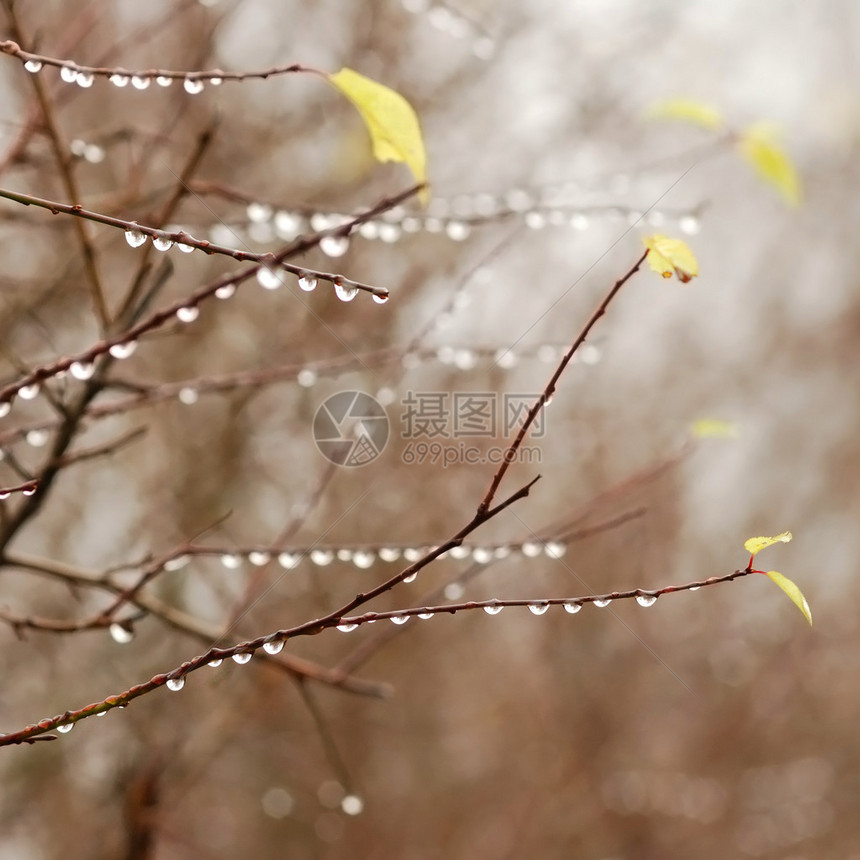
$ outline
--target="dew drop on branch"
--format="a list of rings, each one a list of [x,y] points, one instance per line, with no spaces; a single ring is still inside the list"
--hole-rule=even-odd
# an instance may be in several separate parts
[[[313,291],[317,286],[317,279],[311,275],[303,274],[298,279],[298,285],[303,291],[308,292]]]
[[[246,208],[246,214],[249,221],[253,223],[258,223],[267,222],[272,219],[273,212],[272,208],[267,204],[256,202],[250,202]]]
[[[483,607],[485,613],[492,616],[500,613],[504,607],[503,605],[494,604],[492,605],[487,605]]]
[[[372,296],[373,301],[378,304],[384,304],[389,301],[390,295],[389,293],[381,294],[377,293],[373,293]]]
[[[399,616],[394,616],[390,618],[391,622],[396,625],[403,625],[409,620],[409,616],[405,615],[401,615]]]
[[[179,677],[177,678],[171,678],[166,681],[166,687],[170,690],[176,692],[182,690],[185,684],[185,677]]]
[[[262,551],[251,551],[248,556],[248,559],[251,564],[258,567],[262,566],[268,563],[271,559],[270,553]]]
[[[227,284],[216,289],[214,293],[215,297],[222,300],[230,299],[235,294],[237,289],[236,285],[231,283],[232,284]]]
[[[190,556],[185,554],[169,559],[163,563],[163,569],[168,572],[171,572],[179,570],[186,566],[190,560]]]
[[[216,668],[220,666],[222,664],[223,660],[219,658],[220,659],[215,659],[211,661],[209,661],[207,665],[212,668]]]
[[[187,93],[192,95],[201,93],[204,88],[204,81],[194,78],[185,78],[183,85],[184,88]]]
[[[195,388],[188,386],[181,388],[178,394],[178,398],[181,403],[185,405],[193,405],[197,403],[199,399],[199,392]]]
[[[414,582],[417,578],[417,571],[403,578],[402,582],[407,584]]]
[[[92,86],[94,81],[94,76],[92,73],[83,71],[78,71],[75,76],[75,83],[82,88],[88,88]]]
[[[60,69],[60,76],[63,81],[67,83],[74,83],[77,77],[77,70],[70,66],[62,66]]]
[[[383,547],[378,550],[378,554],[381,560],[388,562],[394,562],[400,557],[401,553],[398,548]]]
[[[134,633],[132,629],[124,624],[117,622],[115,622],[110,625],[109,630],[110,635],[114,642],[121,644],[126,644],[132,641],[134,637]]]
[[[350,302],[358,295],[358,288],[349,282],[338,279],[333,282],[335,293],[338,299],[344,302]]]
[[[561,558],[565,553],[567,548],[565,544],[557,541],[550,541],[545,544],[545,551],[547,556],[554,558]]]
[[[535,615],[541,615],[547,612],[549,608],[549,603],[533,603],[528,605],[528,608],[531,613]]]
[[[167,87],[171,85],[173,80],[170,76],[160,75],[155,78],[156,83],[162,87]]]
[[[50,435],[48,431],[43,429],[35,429],[28,431],[25,437],[28,444],[32,447],[37,448],[44,447],[47,443],[49,441]]]
[[[283,283],[283,278],[280,272],[270,267],[264,265],[257,270],[256,277],[260,286],[268,290],[274,290],[279,288]]]
[[[318,375],[316,371],[310,368],[303,368],[297,375],[297,381],[300,386],[305,388],[309,388],[316,384],[318,380]]]
[[[367,551],[359,551],[353,552],[352,559],[353,564],[360,569],[366,569],[372,566],[373,562],[375,561],[375,557],[374,553]]]
[[[185,243],[179,242],[176,245],[176,247],[180,252],[188,254],[194,251],[194,246]]]
[[[271,655],[276,655],[282,651],[284,647],[284,640],[278,639],[264,643],[262,647],[265,652]]]
[[[127,341],[121,343],[115,344],[110,347],[108,351],[111,356],[116,359],[121,360],[128,358],[134,353],[137,347],[137,341]]]
[[[240,652],[233,655],[232,656],[233,661],[241,665],[248,663],[252,657],[252,652]]]
[[[68,723],[61,725],[57,726],[56,729],[59,733],[64,734],[68,733],[74,728],[74,723]]]
[[[458,221],[449,221],[445,228],[445,232],[449,239],[456,241],[464,241],[470,235],[470,227],[465,223]]]
[[[593,601],[594,606],[598,608],[604,608],[610,605],[612,601],[611,599],[597,599]]]
[[[286,570],[294,569],[299,563],[301,559],[301,556],[297,554],[288,552],[283,552],[278,555],[278,562],[280,566]]]
[[[563,607],[566,612],[570,614],[575,614],[579,612],[582,608],[582,604],[578,602],[574,601],[564,602]]]
[[[10,413],[11,407],[11,401],[8,400],[0,402],[0,418],[4,417]]]
[[[134,248],[142,246],[146,241],[147,237],[146,234],[138,230],[132,229],[125,230],[125,237],[128,244]]]
[[[120,73],[112,73],[108,79],[110,83],[119,88],[124,88],[129,84],[130,80],[129,75]]]
[[[23,400],[31,400],[38,396],[40,390],[40,386],[37,382],[32,384],[23,386],[18,390],[18,396]]]
[[[37,73],[42,69],[43,65],[41,61],[32,59],[25,61],[24,66],[25,70],[31,73]]]
[[[174,246],[173,240],[166,236],[160,235],[154,237],[152,241],[153,247],[157,250],[163,252],[167,251]]]
[[[657,599],[657,595],[646,595],[642,594],[636,596],[636,600],[638,604],[644,607],[648,607],[653,606]]]
[[[355,623],[346,622],[341,624],[337,625],[337,630],[344,632],[351,632],[356,629],[359,625]]]
[[[310,552],[310,558],[312,562],[318,566],[326,566],[332,562],[334,555],[330,550],[315,549]]]
[[[131,83],[134,88],[138,90],[145,90],[150,86],[151,80],[148,76],[142,76],[136,75],[131,78]]]
[[[422,612],[417,615],[418,618],[422,620],[428,620],[434,617],[435,613],[431,612]]]
[[[476,547],[472,552],[472,560],[476,563],[481,564],[485,564],[491,561],[493,556],[492,550],[482,547]]]
[[[359,797],[352,794],[347,794],[341,801],[341,808],[344,813],[351,816],[357,816],[364,810],[364,801]]]
[[[176,312],[176,316],[179,321],[185,323],[190,323],[195,321],[199,316],[200,311],[198,307],[193,305],[179,308]]]
[[[242,564],[242,560],[240,556],[232,553],[226,553],[221,556],[221,563],[224,568],[234,570],[239,568]]]

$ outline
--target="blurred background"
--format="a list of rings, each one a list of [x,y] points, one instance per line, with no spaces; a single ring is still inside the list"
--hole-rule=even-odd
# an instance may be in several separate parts
[[[746,566],[745,538],[792,530],[794,542],[766,550],[759,563],[793,578],[813,606],[814,629],[764,576],[662,597],[648,609],[629,599],[580,610],[468,612],[291,640],[279,657],[302,658],[373,683],[357,690],[293,676],[265,658],[193,672],[179,694],[160,689],[50,742],[1,751],[0,855],[12,858],[514,858],[860,858],[857,627],[860,320],[857,253],[860,11],[855,3],[743,2],[430,0],[232,0],[15,4],[3,3],[4,35],[32,52],[108,68],[251,71],[299,62],[330,73],[346,65],[403,93],[421,117],[434,195],[425,210],[414,200],[292,261],[391,290],[390,302],[340,302],[329,284],[268,290],[248,281],[228,301],[205,300],[194,323],[169,323],[141,339],[131,358],[103,364],[100,388],[64,450],[63,469],[25,522],[17,514],[33,501],[14,496],[3,503],[0,715],[6,732],[120,692],[203,652],[314,619],[385,580],[423,549],[445,541],[471,519],[496,466],[462,461],[460,443],[486,454],[508,441],[501,414],[482,437],[457,436],[453,411],[438,415],[437,436],[405,433],[408,394],[481,397],[501,410],[505,394],[534,398],[603,295],[642,253],[641,237],[657,232],[685,239],[697,254],[702,274],[687,286],[643,270],[628,283],[561,380],[528,461],[510,468],[499,499],[541,474],[530,495],[470,536],[466,557],[441,559],[372,604],[377,611],[479,599],[568,597],[687,583]],[[87,209],[244,249],[274,251],[411,186],[404,166],[376,164],[356,110],[318,75],[290,74],[187,91],[181,87],[65,83],[51,66],[30,75],[9,55],[0,64],[0,188],[70,203],[57,147]],[[0,293],[4,385],[32,367],[83,351],[101,338],[72,219],[2,200]],[[109,307],[116,317],[137,277],[145,316],[242,267],[230,258],[128,247],[122,231],[87,223]],[[3,487],[40,474],[62,434],[60,421],[88,383],[69,376],[51,381],[0,421]],[[347,389],[373,394],[388,412],[391,435],[382,453],[362,468],[332,467],[313,444],[313,416],[328,396]],[[734,136],[758,121],[774,122],[803,182],[803,204],[793,209],[739,157]],[[34,626],[92,617],[154,557],[179,556],[145,588],[151,612],[126,607],[123,626],[58,634]],[[668,98],[693,98],[723,113],[721,130],[648,118],[649,107]],[[720,436],[696,439],[690,428],[704,418],[726,423]],[[454,453],[446,466],[429,462],[430,442]],[[184,191],[166,226],[155,224],[179,186]],[[214,137],[189,168],[206,128]]]

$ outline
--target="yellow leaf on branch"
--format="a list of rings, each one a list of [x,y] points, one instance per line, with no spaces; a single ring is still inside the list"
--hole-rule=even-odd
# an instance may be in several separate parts
[[[777,571],[769,571],[766,575],[780,587],[784,592],[795,604],[804,615],[811,626],[812,620],[811,610],[805,597],[795,583]]]
[[[698,263],[693,253],[687,245],[681,240],[670,238],[659,234],[643,238],[643,242],[649,250],[646,259],[652,269],[661,274],[664,278],[668,278],[675,274],[681,282],[686,283],[698,274]]]
[[[327,76],[329,82],[351,101],[359,112],[371,136],[374,157],[381,162],[391,161],[405,163],[418,183],[426,182],[426,153],[417,114],[407,100],[397,92],[366,77],[348,68],[343,68],[339,72]],[[426,189],[421,195],[426,202]]]
[[[792,533],[787,531],[772,537],[753,537],[746,540],[744,546],[747,551],[754,555],[763,549],[780,542],[786,543],[792,540]]]
[[[778,142],[776,129],[770,123],[758,123],[745,130],[739,137],[738,146],[741,153],[763,180],[774,187],[789,205],[796,206],[801,202],[802,193],[800,179],[790,158]]]

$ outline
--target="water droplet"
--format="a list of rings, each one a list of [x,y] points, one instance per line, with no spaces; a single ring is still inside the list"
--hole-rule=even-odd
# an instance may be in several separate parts
[[[166,687],[170,690],[175,692],[182,690],[185,684],[185,677],[178,677],[176,678],[169,678],[166,682]]]
[[[303,368],[297,375],[297,382],[302,387],[309,388],[316,384],[318,379],[318,375],[315,370],[308,368]]]
[[[409,620],[409,616],[403,615],[399,616],[394,616],[390,618],[391,622],[396,625],[403,625]]]
[[[251,564],[258,567],[267,564],[271,559],[271,554],[264,551],[251,551],[248,556],[248,559]]]
[[[176,247],[180,252],[185,253],[190,253],[195,250],[194,246],[179,242],[176,243]]]
[[[63,81],[69,83],[73,83],[77,77],[77,71],[74,67],[68,66],[62,66],[60,69],[60,76]]]
[[[145,243],[147,238],[146,234],[138,230],[132,229],[125,230],[125,237],[128,244],[134,248],[139,247]]]
[[[692,592],[697,591],[699,590],[701,586],[694,586],[688,589],[688,590]]]
[[[684,233],[688,235],[697,235],[701,230],[701,224],[698,217],[692,214],[688,214],[680,218],[678,222],[679,229]]]
[[[199,392],[194,387],[183,387],[178,393],[178,398],[181,403],[185,405],[193,405],[197,403],[199,399]]]
[[[251,202],[246,206],[246,214],[249,221],[256,223],[268,222],[272,217],[273,212],[272,207],[265,203]]]
[[[59,733],[65,734],[71,731],[74,727],[74,723],[68,723],[57,726],[56,729]]]
[[[11,497],[11,491],[0,491],[0,500],[4,501]]]
[[[130,79],[129,75],[120,73],[115,73],[110,75],[108,79],[110,83],[119,88],[122,88],[128,85]]]
[[[132,641],[134,637],[134,633],[132,629],[124,624],[117,622],[113,622],[109,628],[109,632],[112,639],[119,644],[126,644]]]
[[[237,289],[236,285],[231,283],[232,284],[227,284],[216,289],[214,294],[216,298],[224,300],[231,298],[235,294]]]
[[[18,396],[23,400],[32,400],[39,394],[40,386],[37,382],[32,384],[23,386],[18,389]]]
[[[567,547],[564,543],[556,541],[550,541],[545,544],[545,552],[548,557],[559,558],[563,556],[566,552]]]
[[[275,655],[281,652],[284,647],[284,640],[278,639],[279,640],[274,640],[264,643],[262,647],[265,652],[271,655]]]
[[[278,561],[281,567],[287,570],[295,568],[299,563],[301,559],[301,555],[288,552],[283,552],[278,555]]]
[[[83,156],[88,163],[96,164],[101,163],[104,159],[106,154],[104,149],[100,146],[95,144],[87,144],[84,149]]]
[[[227,569],[238,569],[242,563],[242,559],[239,555],[228,553],[221,556],[221,564]]]
[[[162,87],[167,87],[171,85],[173,80],[170,76],[160,75],[155,78],[157,84]]]
[[[75,83],[82,88],[88,88],[92,86],[94,81],[94,76],[92,73],[83,71],[78,71],[75,77]]]
[[[344,302],[350,302],[358,295],[358,288],[350,283],[351,282],[338,279],[333,282],[335,293],[338,299]]]
[[[368,240],[375,240],[379,235],[381,225],[375,221],[367,221],[358,226],[358,232],[360,236]]]
[[[183,85],[185,91],[189,94],[198,94],[202,92],[204,88],[204,82],[195,78],[185,78]]]
[[[493,556],[492,550],[482,547],[476,547],[472,552],[472,560],[477,563],[481,564],[485,564],[491,561]]]
[[[529,558],[533,558],[541,555],[543,548],[541,544],[534,542],[527,542],[522,544],[521,551],[524,556]]]
[[[360,625],[353,623],[346,622],[341,624],[337,625],[337,629],[342,632],[350,632],[356,629]]]
[[[636,596],[636,600],[638,604],[644,607],[648,607],[653,606],[657,599],[657,595],[649,595],[641,594]]]
[[[11,401],[6,401],[0,402],[0,418],[4,417],[10,413],[11,407]]]
[[[378,233],[380,240],[386,243],[393,243],[400,239],[402,232],[400,226],[396,224],[384,223],[379,226]]]
[[[378,554],[381,559],[386,562],[393,562],[400,558],[401,553],[399,549],[384,547],[379,549]]]
[[[447,553],[454,559],[459,560],[464,559],[470,556],[472,551],[468,546],[459,545],[451,548]]]
[[[531,210],[526,213],[524,218],[526,226],[535,230],[543,228],[546,224],[546,216],[540,211]]]
[[[179,570],[185,566],[190,560],[190,555],[185,554],[169,559],[163,563],[163,569],[166,571],[171,572]]]
[[[422,612],[417,615],[418,618],[422,620],[428,620],[434,617],[435,613],[429,612]]]
[[[195,321],[199,316],[199,308],[196,306],[188,306],[179,308],[176,312],[176,316],[179,321],[185,323],[190,323]]]
[[[216,86],[221,86],[223,82],[223,78],[218,76],[214,76],[209,79],[209,83],[213,86],[218,87]]]
[[[448,238],[454,241],[462,241],[469,237],[470,232],[470,228],[466,223],[458,221],[449,221],[445,227],[445,231]]]
[[[357,816],[364,810],[364,801],[359,797],[352,794],[347,794],[341,801],[341,808],[344,813],[351,816]]]
[[[581,610],[582,606],[580,603],[574,601],[564,602],[563,607],[566,612],[570,614],[576,614]]]
[[[487,605],[483,607],[484,610],[487,614],[492,616],[500,613],[504,607],[503,605],[493,604],[491,605]]]
[[[143,90],[147,89],[150,85],[151,81],[150,77],[146,76],[135,75],[131,79],[131,83],[133,87],[139,90]]]
[[[174,241],[168,237],[163,235],[158,235],[153,238],[153,246],[156,250],[164,252],[169,250],[174,245]]]
[[[582,231],[588,228],[589,224],[589,220],[587,216],[582,213],[574,213],[570,219],[570,225],[576,230]]]
[[[497,546],[493,551],[493,555],[495,559],[500,560],[508,557],[511,553],[511,548],[507,546]]]
[[[298,286],[304,291],[309,292],[314,290],[317,285],[317,281],[316,277],[305,274],[298,277]]]
[[[207,665],[212,668],[216,668],[220,666],[222,664],[223,660],[219,658],[211,661],[209,661]]]
[[[48,442],[50,435],[47,430],[39,429],[34,429],[29,431],[28,431],[25,437],[28,444],[32,447],[38,448],[43,446]]]
[[[528,608],[531,613],[535,615],[542,615],[547,611],[549,607],[549,603],[533,603],[528,605]]]
[[[477,356],[471,350],[465,349],[459,349],[455,351],[454,360],[454,365],[461,370],[470,370],[477,364]]]
[[[349,238],[345,236],[335,235],[329,235],[321,238],[319,244],[320,250],[327,256],[334,258],[343,256],[347,251],[349,247]]]
[[[389,301],[390,297],[390,293],[379,294],[381,293],[373,293],[372,296],[373,301],[378,304],[384,304]]]
[[[253,656],[251,652],[239,652],[231,656],[234,662],[238,664],[243,665],[249,662]]]
[[[257,270],[256,277],[259,285],[268,290],[273,290],[278,288],[284,284],[283,277],[280,271],[274,269],[264,265]]]
[[[373,552],[365,551],[356,551],[353,555],[352,560],[354,565],[360,569],[366,569],[372,566],[372,565],[375,560],[375,556]]]
[[[34,495],[36,491],[37,487],[34,485],[32,485],[27,488],[21,491],[23,496],[29,497]]]
[[[313,563],[319,566],[326,566],[331,563],[335,555],[329,550],[315,549],[310,552],[310,558]]]
[[[25,70],[31,73],[37,73],[42,69],[43,65],[41,61],[31,59],[24,62],[24,66]]]
[[[414,582],[417,578],[417,572],[409,575],[403,578],[402,582],[407,584]]]
[[[403,556],[405,560],[411,563],[419,560],[424,554],[422,549],[417,547],[408,547],[403,550]]]
[[[593,601],[594,606],[598,608],[604,608],[608,606],[612,601],[611,599],[597,599]]]
[[[125,341],[127,342],[118,343],[111,346],[108,351],[111,356],[119,360],[125,359],[131,356],[135,351],[137,347],[137,341]]]
[[[503,369],[509,369],[514,367],[518,361],[518,356],[511,350],[502,348],[502,349],[497,350],[494,356],[494,360],[497,366]]]
[[[106,713],[108,712],[103,710],[96,713],[96,717],[102,717],[106,715]]]

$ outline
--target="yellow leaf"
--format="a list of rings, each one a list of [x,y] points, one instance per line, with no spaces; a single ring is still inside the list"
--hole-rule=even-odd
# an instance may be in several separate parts
[[[647,112],[647,117],[658,119],[680,120],[711,129],[719,129],[723,124],[723,119],[719,111],[712,106],[695,100],[678,98],[666,100],[652,105]]]
[[[351,101],[361,115],[370,134],[375,158],[381,162],[392,161],[405,163],[411,171],[417,182],[426,182],[426,154],[418,119],[409,102],[398,93],[348,68],[343,68],[338,73],[327,76],[330,83]],[[426,190],[422,195],[426,200]]]
[[[792,538],[792,533],[787,531],[772,537],[752,537],[745,541],[745,549],[753,555],[757,554],[761,550],[779,542],[788,543]]]
[[[702,418],[694,421],[692,425],[692,433],[695,438],[737,438],[739,434],[737,424],[734,422],[726,420],[709,418]]]
[[[786,202],[794,207],[800,204],[802,194],[800,179],[788,155],[778,143],[776,131],[772,125],[765,123],[759,123],[748,128],[740,137],[738,144],[741,153],[753,167],[762,179],[776,188]]]
[[[683,284],[689,282],[694,276],[698,275],[698,263],[693,253],[683,241],[660,235],[655,235],[648,237],[644,237],[643,242],[649,250],[646,259],[652,269],[660,274],[665,278],[670,278],[674,273]]]
[[[768,571],[767,576],[778,585],[795,604],[805,616],[811,626],[813,622],[810,608],[804,596],[795,583],[777,571]]]

